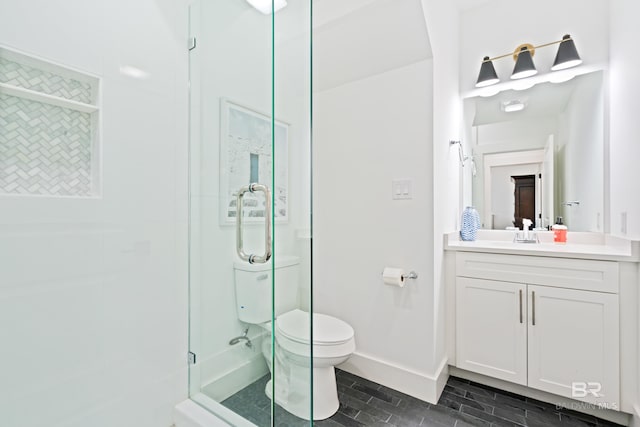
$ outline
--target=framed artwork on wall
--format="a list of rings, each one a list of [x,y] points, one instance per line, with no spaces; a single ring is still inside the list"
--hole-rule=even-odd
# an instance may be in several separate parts
[[[222,97],[221,102],[220,144],[220,224],[235,224],[237,211],[236,198],[239,189],[252,183],[258,183],[268,186],[272,193],[275,222],[288,222],[288,203],[288,142],[289,124],[278,120],[274,121],[274,134],[272,139],[272,120],[269,116]],[[265,203],[263,193],[247,193],[243,199],[243,223],[263,222],[265,215]]]

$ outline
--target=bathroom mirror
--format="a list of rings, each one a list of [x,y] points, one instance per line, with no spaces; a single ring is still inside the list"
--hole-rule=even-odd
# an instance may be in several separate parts
[[[466,157],[463,162],[464,205],[474,205],[480,214],[483,229],[502,229],[515,226],[522,228],[522,218],[531,219],[536,227],[546,229],[559,215],[571,231],[604,231],[605,217],[604,207],[605,167],[603,72],[597,71],[577,76],[568,81],[556,83],[541,83],[525,90],[507,90],[490,97],[475,97],[464,99],[465,137],[462,148]]]

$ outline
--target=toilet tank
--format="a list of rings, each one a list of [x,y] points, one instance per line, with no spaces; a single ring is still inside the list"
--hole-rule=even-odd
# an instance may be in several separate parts
[[[272,261],[262,264],[251,264],[239,261],[234,262],[234,275],[236,299],[236,310],[240,321],[251,324],[258,324],[271,321]],[[275,255],[275,316],[279,315],[297,308],[299,272],[299,258],[294,256],[279,256]]]

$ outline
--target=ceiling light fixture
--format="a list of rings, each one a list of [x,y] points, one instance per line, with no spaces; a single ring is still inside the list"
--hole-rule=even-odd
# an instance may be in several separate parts
[[[536,49],[558,44],[559,46],[555,60],[551,69],[552,71],[561,70],[579,65],[582,61],[579,56],[573,40],[570,35],[567,34],[560,40],[555,41],[537,46],[529,44],[523,44],[517,47],[513,53],[505,54],[492,58],[488,57],[484,57],[476,84],[476,87],[484,87],[498,83],[500,81],[497,75],[492,61],[510,56],[516,61],[511,79],[519,79],[529,77],[534,75],[538,72],[533,62],[533,58]]]
[[[247,0],[248,3],[256,9],[263,13],[267,15],[272,13],[272,10],[274,13],[287,6],[287,0]]]
[[[507,113],[520,111],[524,109],[525,105],[522,101],[518,100],[512,100],[510,101],[504,102],[501,104],[502,108],[503,111]]]

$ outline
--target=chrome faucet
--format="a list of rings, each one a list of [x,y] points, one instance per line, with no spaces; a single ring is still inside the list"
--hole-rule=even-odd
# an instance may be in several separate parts
[[[539,240],[535,231],[529,231],[529,228],[532,224],[532,220],[525,218],[523,218],[522,221],[523,226],[522,231],[516,231],[515,233],[513,243],[539,243]]]

